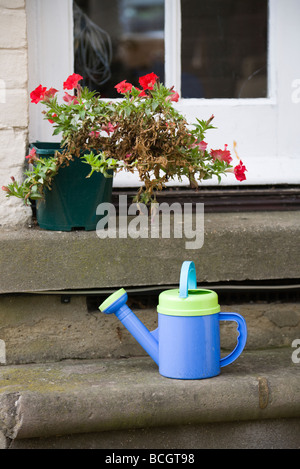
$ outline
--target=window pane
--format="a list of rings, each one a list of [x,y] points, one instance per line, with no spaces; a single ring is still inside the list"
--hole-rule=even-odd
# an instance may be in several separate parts
[[[268,6],[267,0],[181,0],[182,8],[182,96],[188,98],[196,97],[201,98],[250,98],[267,97],[267,30],[268,20],[267,16]]]
[[[74,38],[75,72],[81,74],[84,78],[84,85],[100,92],[102,97],[121,97],[114,88],[116,84],[125,79],[138,87],[138,78],[143,75],[152,72],[156,73],[163,82],[164,78],[164,0],[75,0],[74,5]]]

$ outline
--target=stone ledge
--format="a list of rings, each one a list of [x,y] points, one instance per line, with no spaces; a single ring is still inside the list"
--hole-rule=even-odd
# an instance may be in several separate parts
[[[198,283],[207,282],[299,278],[300,250],[299,252],[300,211],[282,212],[213,213],[204,215],[204,246],[199,249],[186,249],[186,239],[182,238],[160,238],[138,239],[124,238],[108,239],[98,239],[96,232],[59,232],[45,231],[38,228],[17,230],[1,228],[0,233],[0,266],[1,276],[0,293],[10,293],[44,291],[59,291],[67,289],[102,289],[133,286],[170,285],[178,284],[181,265],[184,260],[193,260],[196,265]]]
[[[203,380],[175,380],[162,377],[158,372],[157,366],[149,358],[137,358],[118,360],[72,361],[34,365],[5,366],[0,368],[0,433],[11,440],[89,433],[160,427],[165,426],[194,425],[221,422],[265,421],[271,419],[296,419],[300,417],[300,364],[293,364],[291,358],[292,348],[285,348],[266,351],[244,352],[235,363],[223,368],[219,376]]]

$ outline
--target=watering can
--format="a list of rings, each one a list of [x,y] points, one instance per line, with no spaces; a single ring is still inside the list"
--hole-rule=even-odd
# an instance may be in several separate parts
[[[114,313],[117,317],[145,350],[159,367],[159,373],[165,377],[177,379],[198,379],[209,378],[220,374],[220,368],[228,365],[238,358],[245,346],[247,338],[247,328],[245,320],[242,316],[236,313],[221,313],[217,294],[211,290],[197,288],[195,263],[191,261],[184,261],[181,268],[179,289],[172,289],[164,291],[159,295],[158,314],[158,328],[151,332],[147,329],[126,304],[128,297],[126,292],[123,288],[110,295],[99,307],[100,311],[106,314]],[[236,346],[232,352],[223,358],[220,357],[220,332],[219,321],[236,321],[239,334]]]

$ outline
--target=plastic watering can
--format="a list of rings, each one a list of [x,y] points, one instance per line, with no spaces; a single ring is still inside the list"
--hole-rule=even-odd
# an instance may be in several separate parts
[[[245,346],[247,338],[247,328],[245,320],[242,316],[236,313],[221,313],[217,295],[214,291],[205,289],[197,289],[196,272],[194,263],[190,261],[184,261],[181,269],[179,289],[164,290],[159,296],[158,313],[158,328],[150,332],[135,315],[126,304],[128,297],[125,290],[121,289],[112,294],[100,305],[99,309],[106,314],[114,313],[122,323],[151,357],[159,367],[159,373],[165,377],[177,379],[200,379],[213,377],[220,373],[220,368],[228,365],[238,358]],[[219,321],[236,321],[239,334],[236,347],[230,354],[223,358],[220,357],[220,334]]]

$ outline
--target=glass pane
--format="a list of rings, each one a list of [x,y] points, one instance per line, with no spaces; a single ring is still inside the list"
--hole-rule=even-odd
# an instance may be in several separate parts
[[[75,72],[81,74],[84,78],[84,84],[90,88],[99,91],[102,97],[120,97],[113,86],[125,79],[138,87],[138,77],[153,72],[157,74],[163,82],[164,78],[164,0],[75,0],[74,5],[74,38]]]
[[[182,96],[186,98],[250,98],[267,97],[267,46],[268,4],[267,0],[181,0],[182,8]]]

